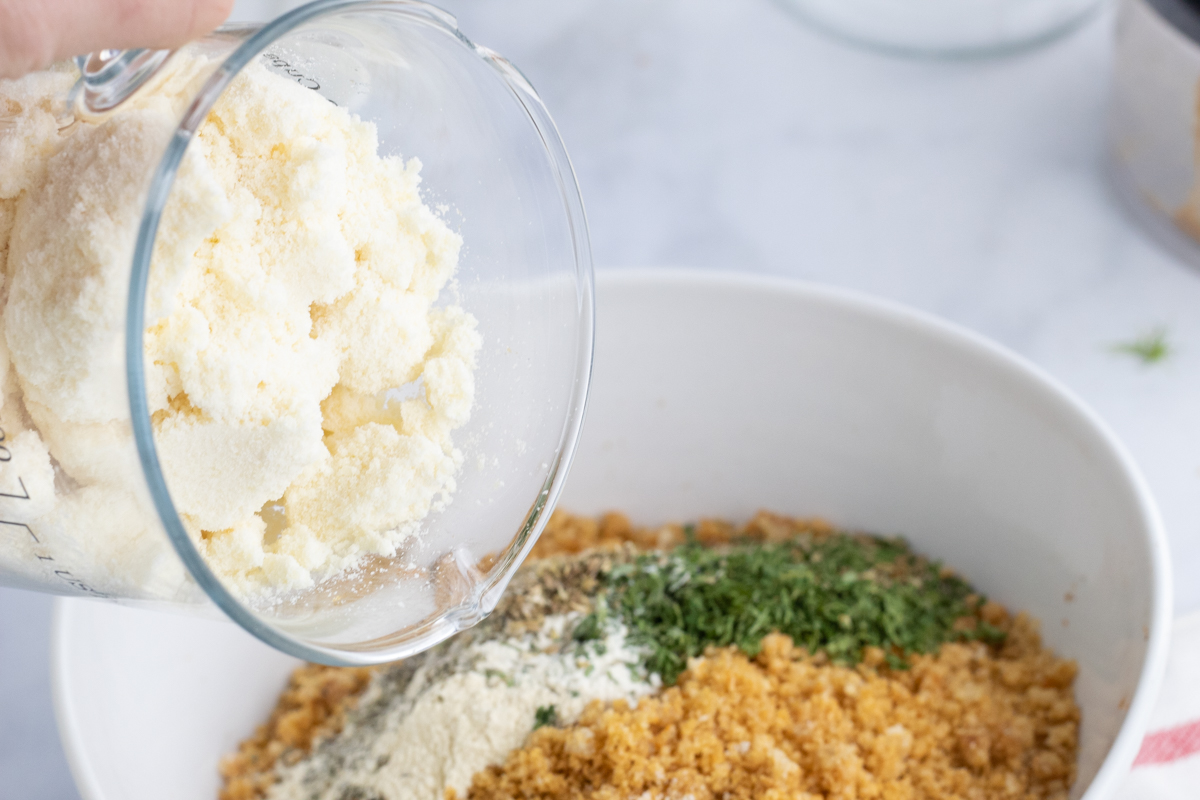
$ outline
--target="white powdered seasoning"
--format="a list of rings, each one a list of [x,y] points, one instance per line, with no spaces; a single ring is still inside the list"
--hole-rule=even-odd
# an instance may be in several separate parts
[[[238,592],[302,589],[370,554],[392,555],[429,512],[449,501],[463,457],[450,435],[467,421],[473,403],[475,358],[481,343],[474,318],[456,306],[433,306],[455,271],[461,239],[420,200],[418,161],[377,155],[376,128],[312,92],[254,63],[228,87],[189,147],[159,229],[146,312],[146,369],[150,409],[160,458],[176,508],[212,568]],[[15,457],[0,466],[0,493],[22,481],[31,499],[0,497],[0,519],[27,524],[95,590],[127,596],[168,596],[186,580],[144,499],[131,489],[142,481],[130,432],[124,384],[124,326],[131,254],[150,176],[180,115],[206,73],[204,60],[176,56],[162,86],[98,123],[60,124],[61,100],[75,75],[67,68],[0,83],[0,269],[3,336],[0,340],[0,426]],[[0,572],[38,574],[32,542],[0,538]],[[419,390],[389,401],[389,392],[407,384]]]
[[[492,764],[501,764],[508,753],[522,745],[535,726],[538,709],[554,706],[557,725],[574,723],[589,702],[623,699],[635,705],[638,699],[658,690],[657,676],[648,677],[640,663],[645,651],[627,643],[625,627],[611,619],[603,637],[580,645],[568,635],[580,614],[547,616],[539,632],[516,638],[458,638],[416,660],[413,669],[381,673],[359,703],[360,713],[351,717],[344,731],[297,765],[279,769],[280,780],[269,793],[270,800],[337,800],[344,797],[383,798],[387,800],[443,800],[447,787],[464,796],[474,774]]]

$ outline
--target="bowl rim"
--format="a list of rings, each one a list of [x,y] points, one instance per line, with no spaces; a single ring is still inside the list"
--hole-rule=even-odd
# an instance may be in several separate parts
[[[1134,494],[1142,524],[1142,537],[1149,553],[1151,569],[1151,615],[1146,650],[1138,682],[1120,727],[1102,763],[1080,800],[1098,800],[1111,794],[1132,765],[1153,712],[1166,671],[1172,622],[1172,578],[1167,538],[1157,505],[1137,464],[1103,419],[1062,383],[1031,361],[974,331],[930,313],[892,300],[873,296],[854,290],[785,277],[724,271],[658,267],[597,270],[597,295],[619,289],[659,288],[702,289],[725,291],[767,291],[821,304],[902,327],[973,353],[993,367],[1021,377],[1078,417],[1108,451]],[[51,637],[51,681],[56,723],[69,766],[84,800],[115,800],[104,795],[93,771],[75,720],[64,660],[71,612],[76,604],[55,600]],[[604,316],[601,305],[597,334],[602,337]]]

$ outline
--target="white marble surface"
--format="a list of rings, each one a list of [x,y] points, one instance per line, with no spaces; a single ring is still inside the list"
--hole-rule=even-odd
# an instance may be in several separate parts
[[[809,31],[770,0],[572,0],[445,0],[467,35],[517,62],[547,102],[573,157],[587,204],[597,267],[670,265],[779,274],[846,286],[917,306],[983,332],[1038,363],[1088,401],[1128,445],[1156,493],[1170,533],[1175,565],[1177,613],[1200,608],[1200,271],[1150,238],[1117,201],[1106,177],[1104,132],[1112,18],[1103,14],[1066,39],[1040,50],[1004,60],[950,63],[902,61],[853,49]],[[75,797],[55,735],[46,674],[49,599],[0,589],[0,799]],[[1111,348],[1161,326],[1174,352],[1150,367]],[[237,13],[244,18],[284,3],[242,1]]]

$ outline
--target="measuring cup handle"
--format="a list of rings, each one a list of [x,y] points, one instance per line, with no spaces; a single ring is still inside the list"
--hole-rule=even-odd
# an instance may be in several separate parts
[[[139,49],[108,49],[78,56],[74,59],[82,74],[73,93],[86,111],[94,113],[103,113],[114,109],[160,70],[174,50]]]

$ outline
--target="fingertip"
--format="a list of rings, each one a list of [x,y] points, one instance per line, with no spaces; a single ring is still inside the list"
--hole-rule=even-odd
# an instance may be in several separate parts
[[[234,5],[234,0],[193,0],[193,20],[189,38],[196,38],[205,35],[224,23],[231,13]]]
[[[207,34],[226,20],[232,10],[233,0],[41,0],[33,1],[16,0],[16,5],[26,7],[32,20],[48,23],[47,38],[57,59],[108,48],[176,48]],[[50,24],[52,20],[66,20],[67,24]],[[0,0],[1,10],[6,0]]]

